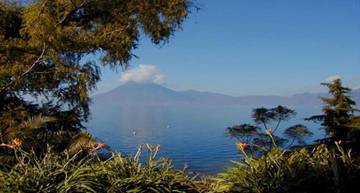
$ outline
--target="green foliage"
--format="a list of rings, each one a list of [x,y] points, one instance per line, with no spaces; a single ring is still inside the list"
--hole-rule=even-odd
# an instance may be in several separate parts
[[[258,124],[263,124],[266,128],[267,130],[266,124],[270,123],[268,122],[277,121],[279,125],[280,123],[281,121],[285,121],[289,119],[297,113],[293,110],[283,106],[280,105],[276,107],[269,109],[263,107],[254,109],[253,112],[252,117],[255,123]],[[278,126],[278,125],[277,125],[276,130]]]
[[[284,135],[288,138],[286,139],[278,136],[277,131],[280,127],[281,121],[286,121],[292,118],[296,113],[295,111],[286,107],[282,106],[278,106],[270,109],[262,107],[254,109],[252,114],[253,122],[258,125],[245,124],[237,125],[227,128],[227,133],[231,138],[236,138],[238,142],[243,143],[250,145],[249,151],[254,153],[265,152],[277,146],[284,146],[288,140],[292,141],[287,146],[291,147],[295,141],[299,144],[305,144],[305,138],[311,136],[312,132],[307,129],[306,126],[298,124],[284,129]],[[275,127],[273,129],[268,126],[273,123]]]
[[[313,133],[307,129],[307,127],[301,124],[297,124],[297,125],[292,126],[288,128],[284,131],[284,133],[288,138],[293,139],[290,145],[290,146],[296,141],[300,144],[305,144],[305,138],[312,135]]]
[[[68,153],[60,154],[48,152],[44,157],[40,159],[32,153],[27,153],[23,151],[17,151],[17,164],[13,166],[10,170],[0,170],[0,190],[5,193],[20,192],[29,193],[34,192],[55,193],[60,192],[64,193],[85,192],[107,192],[111,193],[122,192],[141,192],[146,193],[157,192],[200,192],[197,183],[186,175],[184,171],[177,171],[173,169],[170,161],[165,159],[156,159],[156,148],[148,145],[148,160],[144,163],[140,163],[141,148],[134,157],[123,157],[119,154],[113,154],[112,157],[104,161],[99,160],[96,156],[79,157],[82,153],[80,152],[72,156]]]
[[[132,57],[141,36],[146,36],[155,44],[166,43],[176,30],[181,29],[182,23],[189,15],[192,5],[190,0],[159,0],[155,1],[141,0],[115,0],[109,1],[87,0],[36,0],[25,3],[16,3],[10,0],[0,0],[0,133],[3,143],[8,143],[15,137],[21,138],[29,147],[33,147],[32,141],[36,141],[39,146],[33,148],[37,150],[46,144],[54,145],[57,151],[63,151],[69,141],[84,128],[80,123],[86,121],[89,116],[90,93],[95,87],[100,78],[100,66],[108,66],[112,68],[126,67]],[[47,122],[40,127],[33,127],[22,123],[39,116],[56,118],[51,122]],[[89,58],[97,58],[96,63]],[[27,135],[22,134],[26,129]]]
[[[212,192],[266,193],[270,193],[274,192],[281,193],[292,193],[345,192],[357,192],[358,182],[360,171],[360,166],[353,163],[349,153],[340,147],[336,153],[331,151],[324,145],[320,145],[312,151],[305,149],[300,149],[290,152],[285,151],[278,148],[274,148],[265,155],[257,159],[248,156],[243,162],[238,163],[227,171],[218,175],[217,177],[213,179]]]
[[[329,83],[322,83],[322,85],[326,86],[329,90],[330,97],[323,97],[322,100],[324,102],[323,113],[325,114],[313,116],[306,120],[319,121],[324,128],[327,134],[331,139],[336,141],[341,140],[348,140],[359,141],[360,138],[354,138],[353,131],[360,128],[356,123],[356,117],[354,116],[354,112],[359,111],[353,107],[357,104],[352,100],[350,95],[351,89],[342,86],[340,78]]]

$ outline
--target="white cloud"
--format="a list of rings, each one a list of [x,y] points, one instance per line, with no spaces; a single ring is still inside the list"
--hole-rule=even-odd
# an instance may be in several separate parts
[[[160,72],[155,65],[141,64],[138,67],[131,69],[126,70],[120,77],[120,82],[125,83],[132,81],[139,83],[147,83],[164,84],[165,82],[165,75]]]
[[[329,83],[334,81],[338,79],[341,79],[341,76],[339,75],[332,75],[334,76],[330,76],[325,79],[326,80],[324,81]]]

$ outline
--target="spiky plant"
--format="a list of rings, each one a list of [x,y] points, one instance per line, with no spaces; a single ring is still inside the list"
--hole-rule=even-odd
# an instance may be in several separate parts
[[[83,151],[79,152],[74,155],[66,152],[61,155],[49,151],[46,155],[40,158],[33,153],[27,153],[21,150],[16,150],[17,163],[11,168],[7,170],[0,170],[0,189],[2,192],[9,193],[17,192],[22,193],[36,193],[40,192],[45,193],[55,193],[60,192],[64,193],[85,192],[113,193],[132,192],[154,193],[163,192],[196,192],[202,192],[195,180],[187,175],[184,171],[180,171],[173,169],[171,162],[166,159],[157,159],[156,155],[159,150],[158,146],[146,145],[147,153],[147,158],[145,162],[141,162],[142,147],[134,156],[123,156],[115,152],[109,159],[103,161],[97,158],[97,154],[90,154],[84,158],[82,155]]]
[[[298,149],[292,152],[288,152],[279,148],[274,148],[260,158],[255,158],[247,155],[245,160],[240,162],[233,162],[236,164],[225,172],[220,174],[215,178],[213,178],[212,188],[212,192],[247,193],[270,193],[274,192],[281,193],[311,193],[328,192],[330,193],[341,192],[353,193],[357,192],[358,180],[360,176],[360,166],[351,161],[350,152],[345,150],[337,143],[338,151],[334,152],[328,149],[324,144],[317,147],[312,151],[305,149]]]

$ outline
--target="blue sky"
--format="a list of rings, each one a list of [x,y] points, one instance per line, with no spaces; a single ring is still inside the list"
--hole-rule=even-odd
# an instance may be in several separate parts
[[[228,0],[224,1],[214,0],[198,0],[197,2],[202,8],[199,12],[193,13],[183,26],[183,30],[178,32],[171,39],[170,43],[161,47],[153,45],[143,36],[139,47],[134,53],[140,58],[131,60],[130,65],[132,69],[138,69],[140,64],[147,64],[154,65],[152,69],[166,86],[178,90],[194,89],[202,91],[209,91],[235,95],[289,95],[297,93],[325,91],[319,84],[330,76],[340,76],[348,87],[360,87],[360,0],[297,0]],[[102,80],[98,85],[97,93],[105,92],[124,83],[121,77],[127,74],[120,71],[114,72],[104,68]]]

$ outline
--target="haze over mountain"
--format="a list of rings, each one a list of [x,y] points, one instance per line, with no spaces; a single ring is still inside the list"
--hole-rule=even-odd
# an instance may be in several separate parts
[[[111,105],[115,106],[122,105],[257,105],[255,106],[265,105],[322,105],[320,97],[328,95],[325,93],[305,93],[288,96],[256,96],[258,95],[247,96],[245,92],[243,96],[230,96],[228,95],[210,92],[203,92],[194,90],[176,91],[166,87],[157,84],[128,82],[108,92],[94,96],[94,105]],[[353,91],[352,96],[359,103],[360,101],[360,89],[358,89]]]

